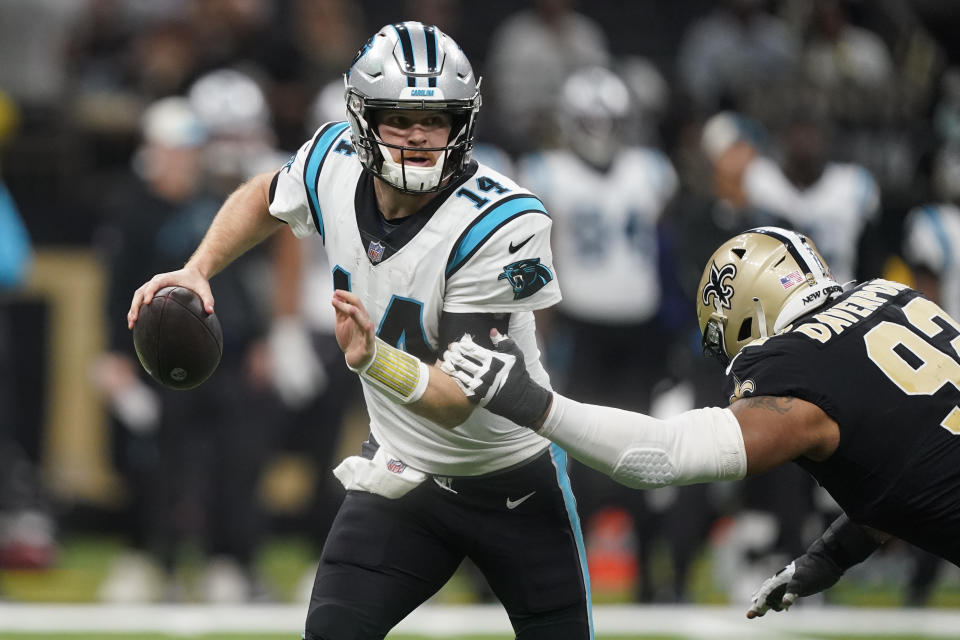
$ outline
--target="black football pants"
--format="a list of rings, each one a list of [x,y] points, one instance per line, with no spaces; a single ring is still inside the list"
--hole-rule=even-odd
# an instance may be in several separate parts
[[[400,499],[393,500],[365,492],[349,491],[335,520],[321,558],[309,608],[304,635],[306,640],[366,640],[384,637],[404,617],[440,589],[467,556],[479,568],[506,609],[519,640],[588,640],[593,635],[584,549],[575,506],[566,473],[566,454],[554,444],[529,462],[509,470],[478,477],[431,478]]]

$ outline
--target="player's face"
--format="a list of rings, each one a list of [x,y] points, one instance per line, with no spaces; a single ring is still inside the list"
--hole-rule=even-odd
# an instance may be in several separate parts
[[[376,115],[378,132],[384,143],[408,148],[402,153],[403,164],[426,167],[435,165],[442,152],[438,151],[417,151],[417,149],[443,148],[448,142],[452,126],[452,119],[449,113],[437,111],[409,110],[388,110]],[[390,147],[390,151],[394,161],[401,162],[401,150]]]

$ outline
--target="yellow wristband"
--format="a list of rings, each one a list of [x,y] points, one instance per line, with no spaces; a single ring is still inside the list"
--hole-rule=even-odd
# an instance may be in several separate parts
[[[388,344],[379,338],[376,338],[374,356],[366,366],[358,371],[361,377],[397,402],[407,404],[418,400],[426,389],[429,379],[429,367],[414,356]]]

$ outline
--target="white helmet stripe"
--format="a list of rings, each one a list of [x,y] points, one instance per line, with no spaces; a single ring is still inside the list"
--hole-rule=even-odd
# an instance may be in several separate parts
[[[426,53],[427,73],[432,74],[436,74],[438,70],[437,58],[438,46],[436,30],[433,26],[425,26],[424,30]],[[429,79],[428,86],[432,87],[436,87],[437,80],[435,76],[431,75]]]
[[[817,279],[827,276],[826,270],[806,243],[802,235],[777,227],[758,227],[747,232],[758,233],[778,239],[785,244],[789,252],[805,274],[811,274]]]

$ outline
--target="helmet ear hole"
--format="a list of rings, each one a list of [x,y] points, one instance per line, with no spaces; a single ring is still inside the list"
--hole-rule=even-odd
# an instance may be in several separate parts
[[[738,337],[738,341],[742,341],[746,340],[750,338],[752,333],[752,317],[746,317],[743,321],[740,326]]]

